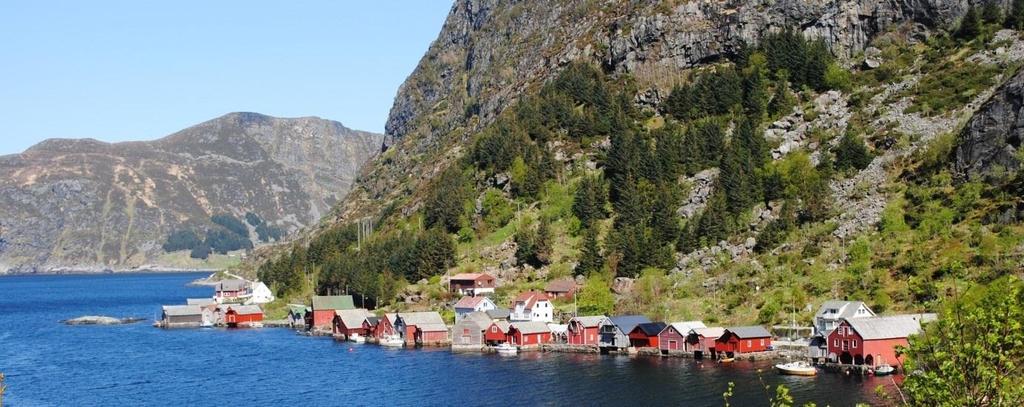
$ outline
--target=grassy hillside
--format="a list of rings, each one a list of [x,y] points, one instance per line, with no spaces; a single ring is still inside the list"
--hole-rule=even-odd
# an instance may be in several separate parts
[[[861,55],[836,61],[821,44],[784,31],[729,61],[671,73],[682,80],[658,104],[637,103],[637,78],[626,75],[609,76],[588,63],[571,64],[543,87],[522,97],[493,123],[455,148],[450,164],[433,177],[429,188],[397,202],[383,202],[371,235],[361,237],[356,224],[334,226],[261,267],[258,274],[281,294],[348,292],[376,307],[444,309],[451,300],[442,288],[442,273],[481,271],[497,274],[504,284],[498,293],[499,304],[525,289],[538,289],[551,279],[580,275],[587,281],[578,306],[588,312],[639,312],[661,320],[701,319],[717,323],[808,323],[817,304],[828,298],[862,298],[878,312],[931,310],[953,287],[988,281],[1020,269],[1024,228],[1019,221],[993,215],[1018,204],[1022,192],[1015,170],[986,181],[954,179],[949,160],[960,126],[1000,83],[1020,68],[1011,51],[1022,47],[1018,33],[983,24],[976,35],[960,38],[939,33],[922,42],[899,30],[875,38],[871,58],[882,61],[876,69],[863,68]],[[710,178],[710,191],[700,185]],[[568,312],[573,304],[558,304]]]

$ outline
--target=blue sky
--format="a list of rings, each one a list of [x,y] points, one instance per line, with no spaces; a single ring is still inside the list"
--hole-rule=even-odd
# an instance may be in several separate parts
[[[89,137],[107,141],[155,139],[189,126],[234,111],[252,111],[281,117],[314,116],[337,120],[352,128],[382,132],[394,95],[438,33],[451,6],[451,0],[353,1],[50,1],[16,0],[0,2],[0,154],[16,153],[44,139]]]

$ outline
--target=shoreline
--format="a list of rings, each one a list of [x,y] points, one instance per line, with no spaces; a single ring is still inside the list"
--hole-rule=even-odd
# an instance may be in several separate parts
[[[151,265],[142,266],[130,268],[108,268],[86,267],[57,267],[45,269],[38,269],[20,270],[12,269],[0,274],[0,278],[10,276],[53,275],[51,276],[64,275],[93,275],[116,274],[148,274],[171,273],[217,273],[224,270],[222,269],[192,268],[183,268],[167,267]]]

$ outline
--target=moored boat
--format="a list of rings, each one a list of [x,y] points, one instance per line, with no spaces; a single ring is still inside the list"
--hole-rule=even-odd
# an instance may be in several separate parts
[[[380,345],[388,347],[404,347],[404,341],[399,337],[395,335],[390,335],[382,338],[379,342]]]
[[[886,375],[893,374],[896,369],[890,365],[886,364],[878,365],[874,370],[874,374],[877,376],[882,376]]]
[[[348,340],[355,343],[365,343],[366,339],[366,338],[361,335],[357,334],[352,334],[348,336]]]
[[[777,364],[774,366],[781,374],[787,375],[810,376],[816,375],[817,371],[815,367],[803,361]]]
[[[518,352],[518,348],[514,346],[507,343],[503,343],[494,347],[498,353],[502,355],[516,355]]]
[[[719,359],[719,363],[731,363],[735,361],[734,357],[723,357]]]

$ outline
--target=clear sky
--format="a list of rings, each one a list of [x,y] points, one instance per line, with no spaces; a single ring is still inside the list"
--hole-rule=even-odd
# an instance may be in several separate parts
[[[154,139],[232,111],[252,111],[281,117],[316,116],[339,121],[350,128],[381,132],[398,88],[436,37],[452,4],[451,0],[350,1],[182,1],[79,1],[7,0],[0,2],[0,155],[19,152],[45,138],[94,138],[106,141]]]

